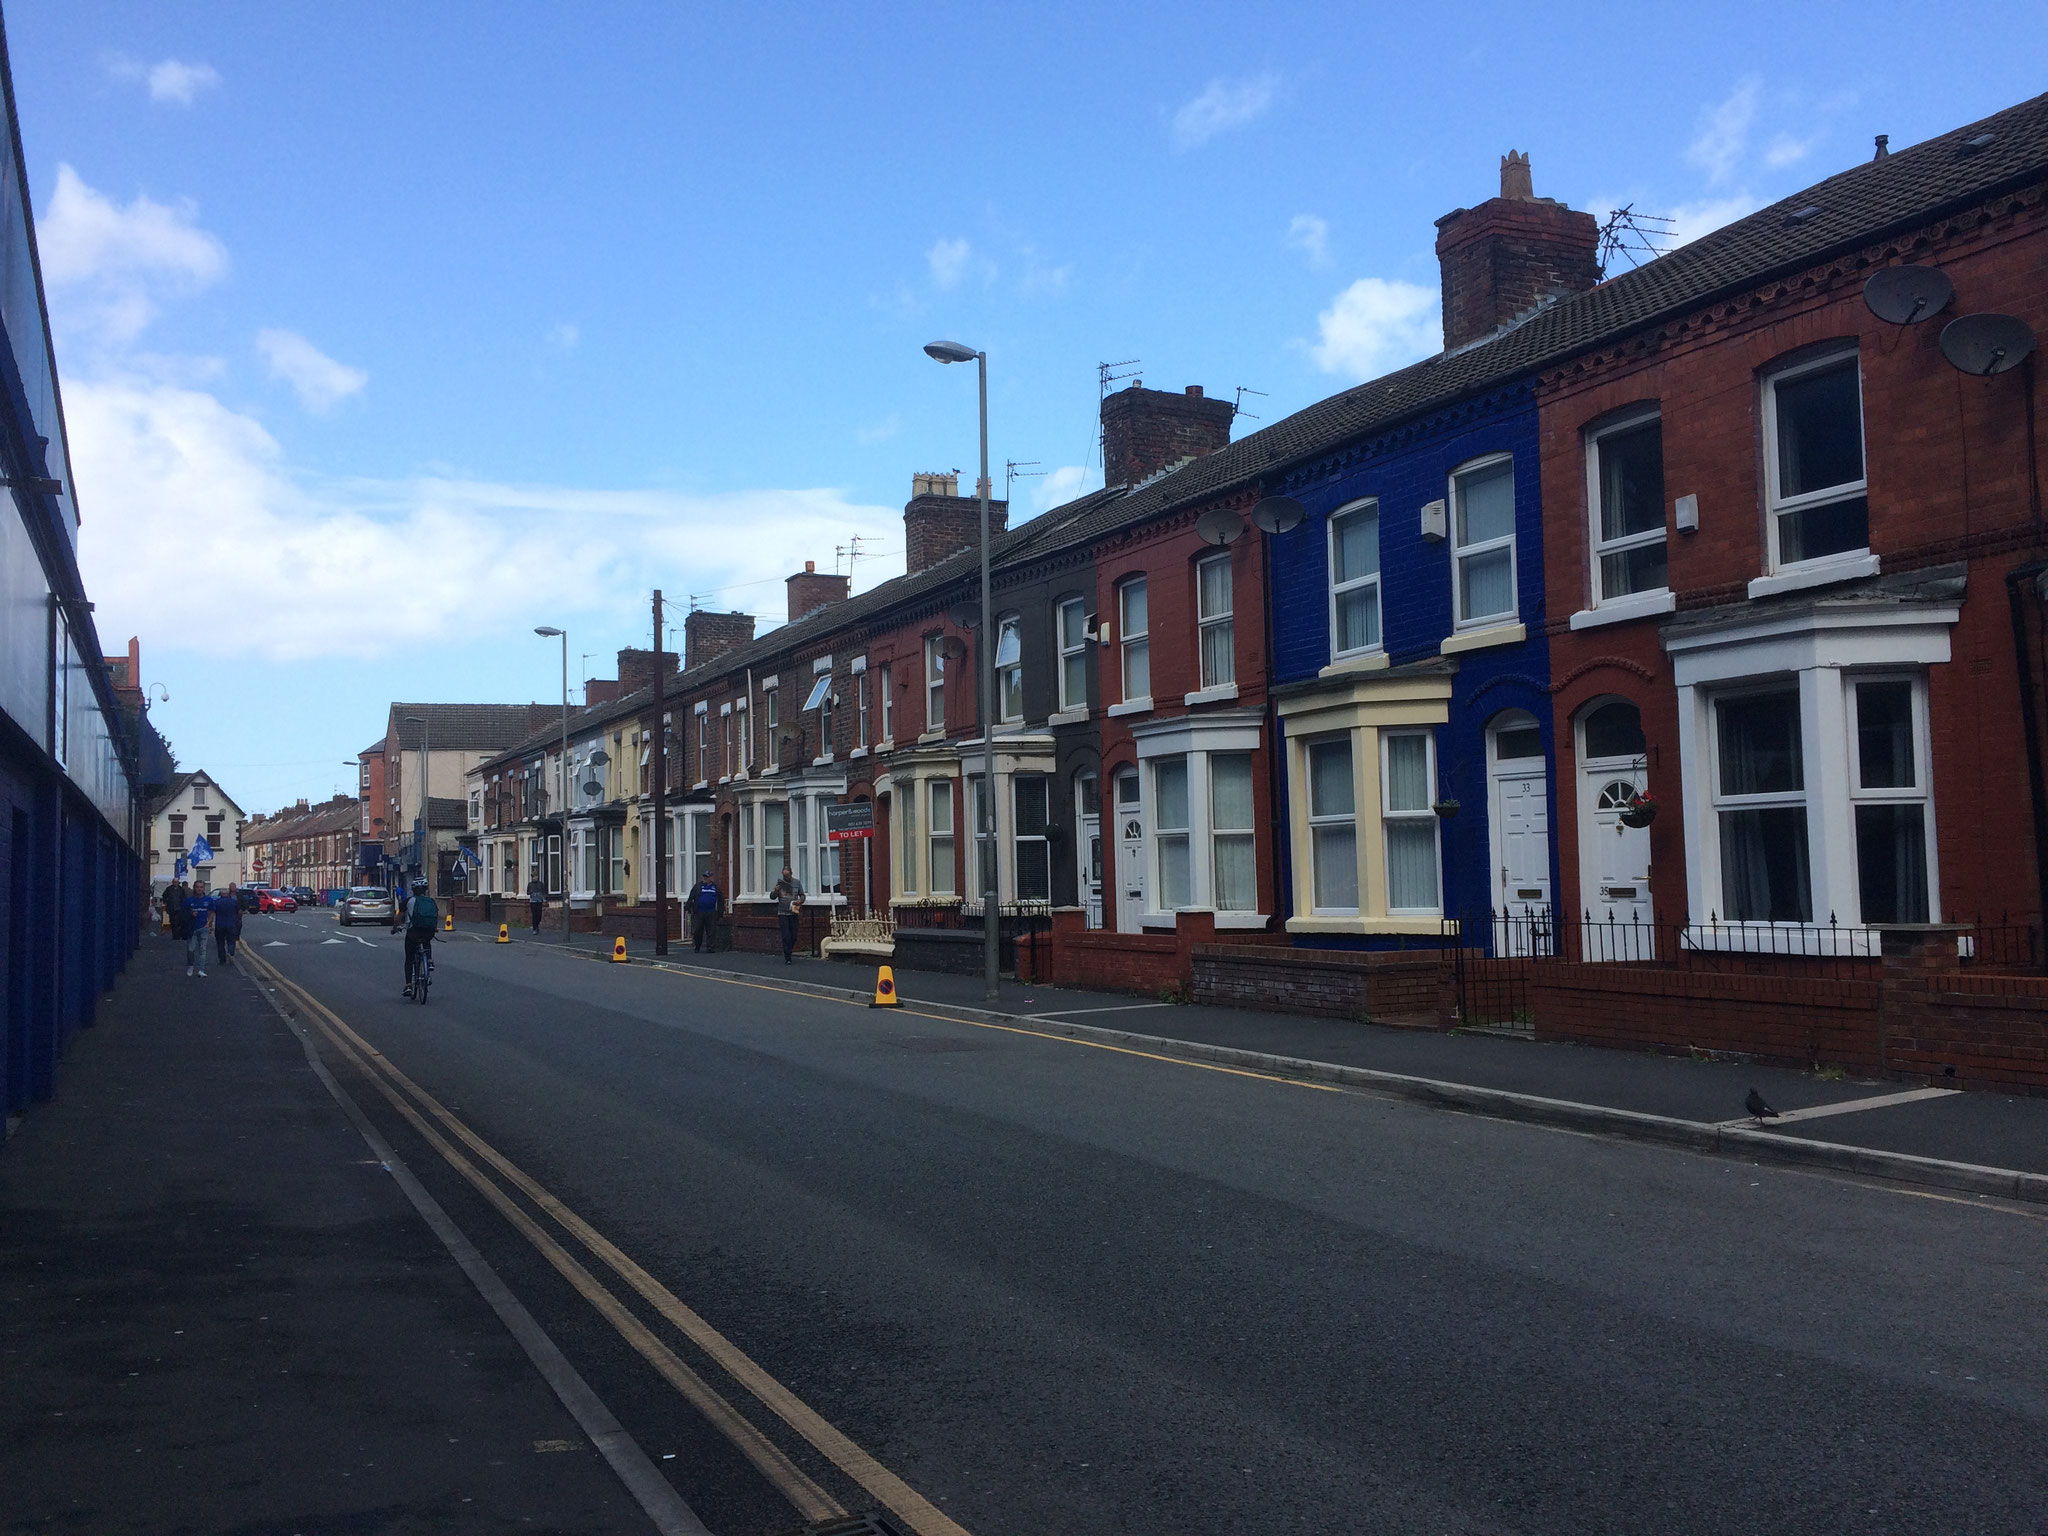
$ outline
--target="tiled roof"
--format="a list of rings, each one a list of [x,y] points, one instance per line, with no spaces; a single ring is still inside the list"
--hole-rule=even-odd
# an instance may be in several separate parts
[[[266,818],[245,823],[243,837],[244,845],[271,843],[298,837],[319,836],[352,829],[360,824],[360,801],[349,799],[323,802],[300,812],[296,807],[281,810]]]
[[[430,829],[463,828],[467,826],[467,801],[461,798],[431,797],[429,802],[428,823]]]
[[[406,723],[405,716],[417,716],[428,723],[424,733],[435,750],[494,751],[525,739],[531,732],[529,706],[513,704],[445,704],[393,703],[388,717],[401,750],[420,750],[422,727]]]

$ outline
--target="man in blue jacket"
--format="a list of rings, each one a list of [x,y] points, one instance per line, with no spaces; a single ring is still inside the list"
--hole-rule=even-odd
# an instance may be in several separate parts
[[[209,894],[195,884],[187,899],[187,910],[190,924],[187,936],[188,977],[196,974],[202,978],[206,975],[203,966],[208,928],[212,914],[212,900]]]
[[[216,952],[219,963],[224,966],[233,962],[240,935],[242,916],[237,886],[231,881],[224,890],[214,895],[211,901]]]

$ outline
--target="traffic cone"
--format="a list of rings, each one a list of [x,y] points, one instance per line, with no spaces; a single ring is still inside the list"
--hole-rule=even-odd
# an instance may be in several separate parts
[[[617,936],[615,940],[611,959],[613,963],[626,963],[629,959],[626,946],[626,942],[623,936]]]
[[[896,991],[891,967],[884,965],[879,968],[871,1008],[899,1008],[903,1005]]]
[[[454,932],[454,924],[452,911],[444,915],[444,932]]]
[[[510,942],[509,937],[509,929],[507,924],[501,923],[498,934],[497,942],[502,944]]]

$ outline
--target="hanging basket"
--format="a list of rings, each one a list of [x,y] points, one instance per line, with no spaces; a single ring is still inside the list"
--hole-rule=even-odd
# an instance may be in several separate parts
[[[1649,795],[1639,795],[1620,809],[1619,820],[1626,827],[1639,829],[1648,827],[1655,819],[1658,809],[1658,803]]]
[[[1461,808],[1460,802],[1454,798],[1445,798],[1434,803],[1432,809],[1435,815],[1441,819],[1447,820],[1456,816]]]

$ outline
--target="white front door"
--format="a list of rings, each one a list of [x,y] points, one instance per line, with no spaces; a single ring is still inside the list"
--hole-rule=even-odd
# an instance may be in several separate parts
[[[1118,829],[1117,869],[1118,873],[1117,902],[1118,932],[1140,932],[1145,901],[1146,838],[1140,799],[1139,778],[1135,769],[1125,769],[1116,778],[1115,813]]]
[[[1654,918],[1649,880],[1651,850],[1649,829],[1626,826],[1621,818],[1632,797],[1649,789],[1639,719],[1633,706],[1620,702],[1601,706],[1580,722],[1579,796],[1581,903],[1587,919],[1582,947],[1585,960],[1654,959]]]
[[[1078,884],[1087,928],[1100,930],[1103,920],[1103,889],[1104,867],[1099,780],[1093,773],[1076,777],[1080,834],[1077,840]]]
[[[1488,733],[1493,904],[1502,921],[1496,937],[1497,953],[1549,952],[1552,924],[1547,762],[1543,754],[1540,731],[1533,717],[1516,712],[1495,723]]]

